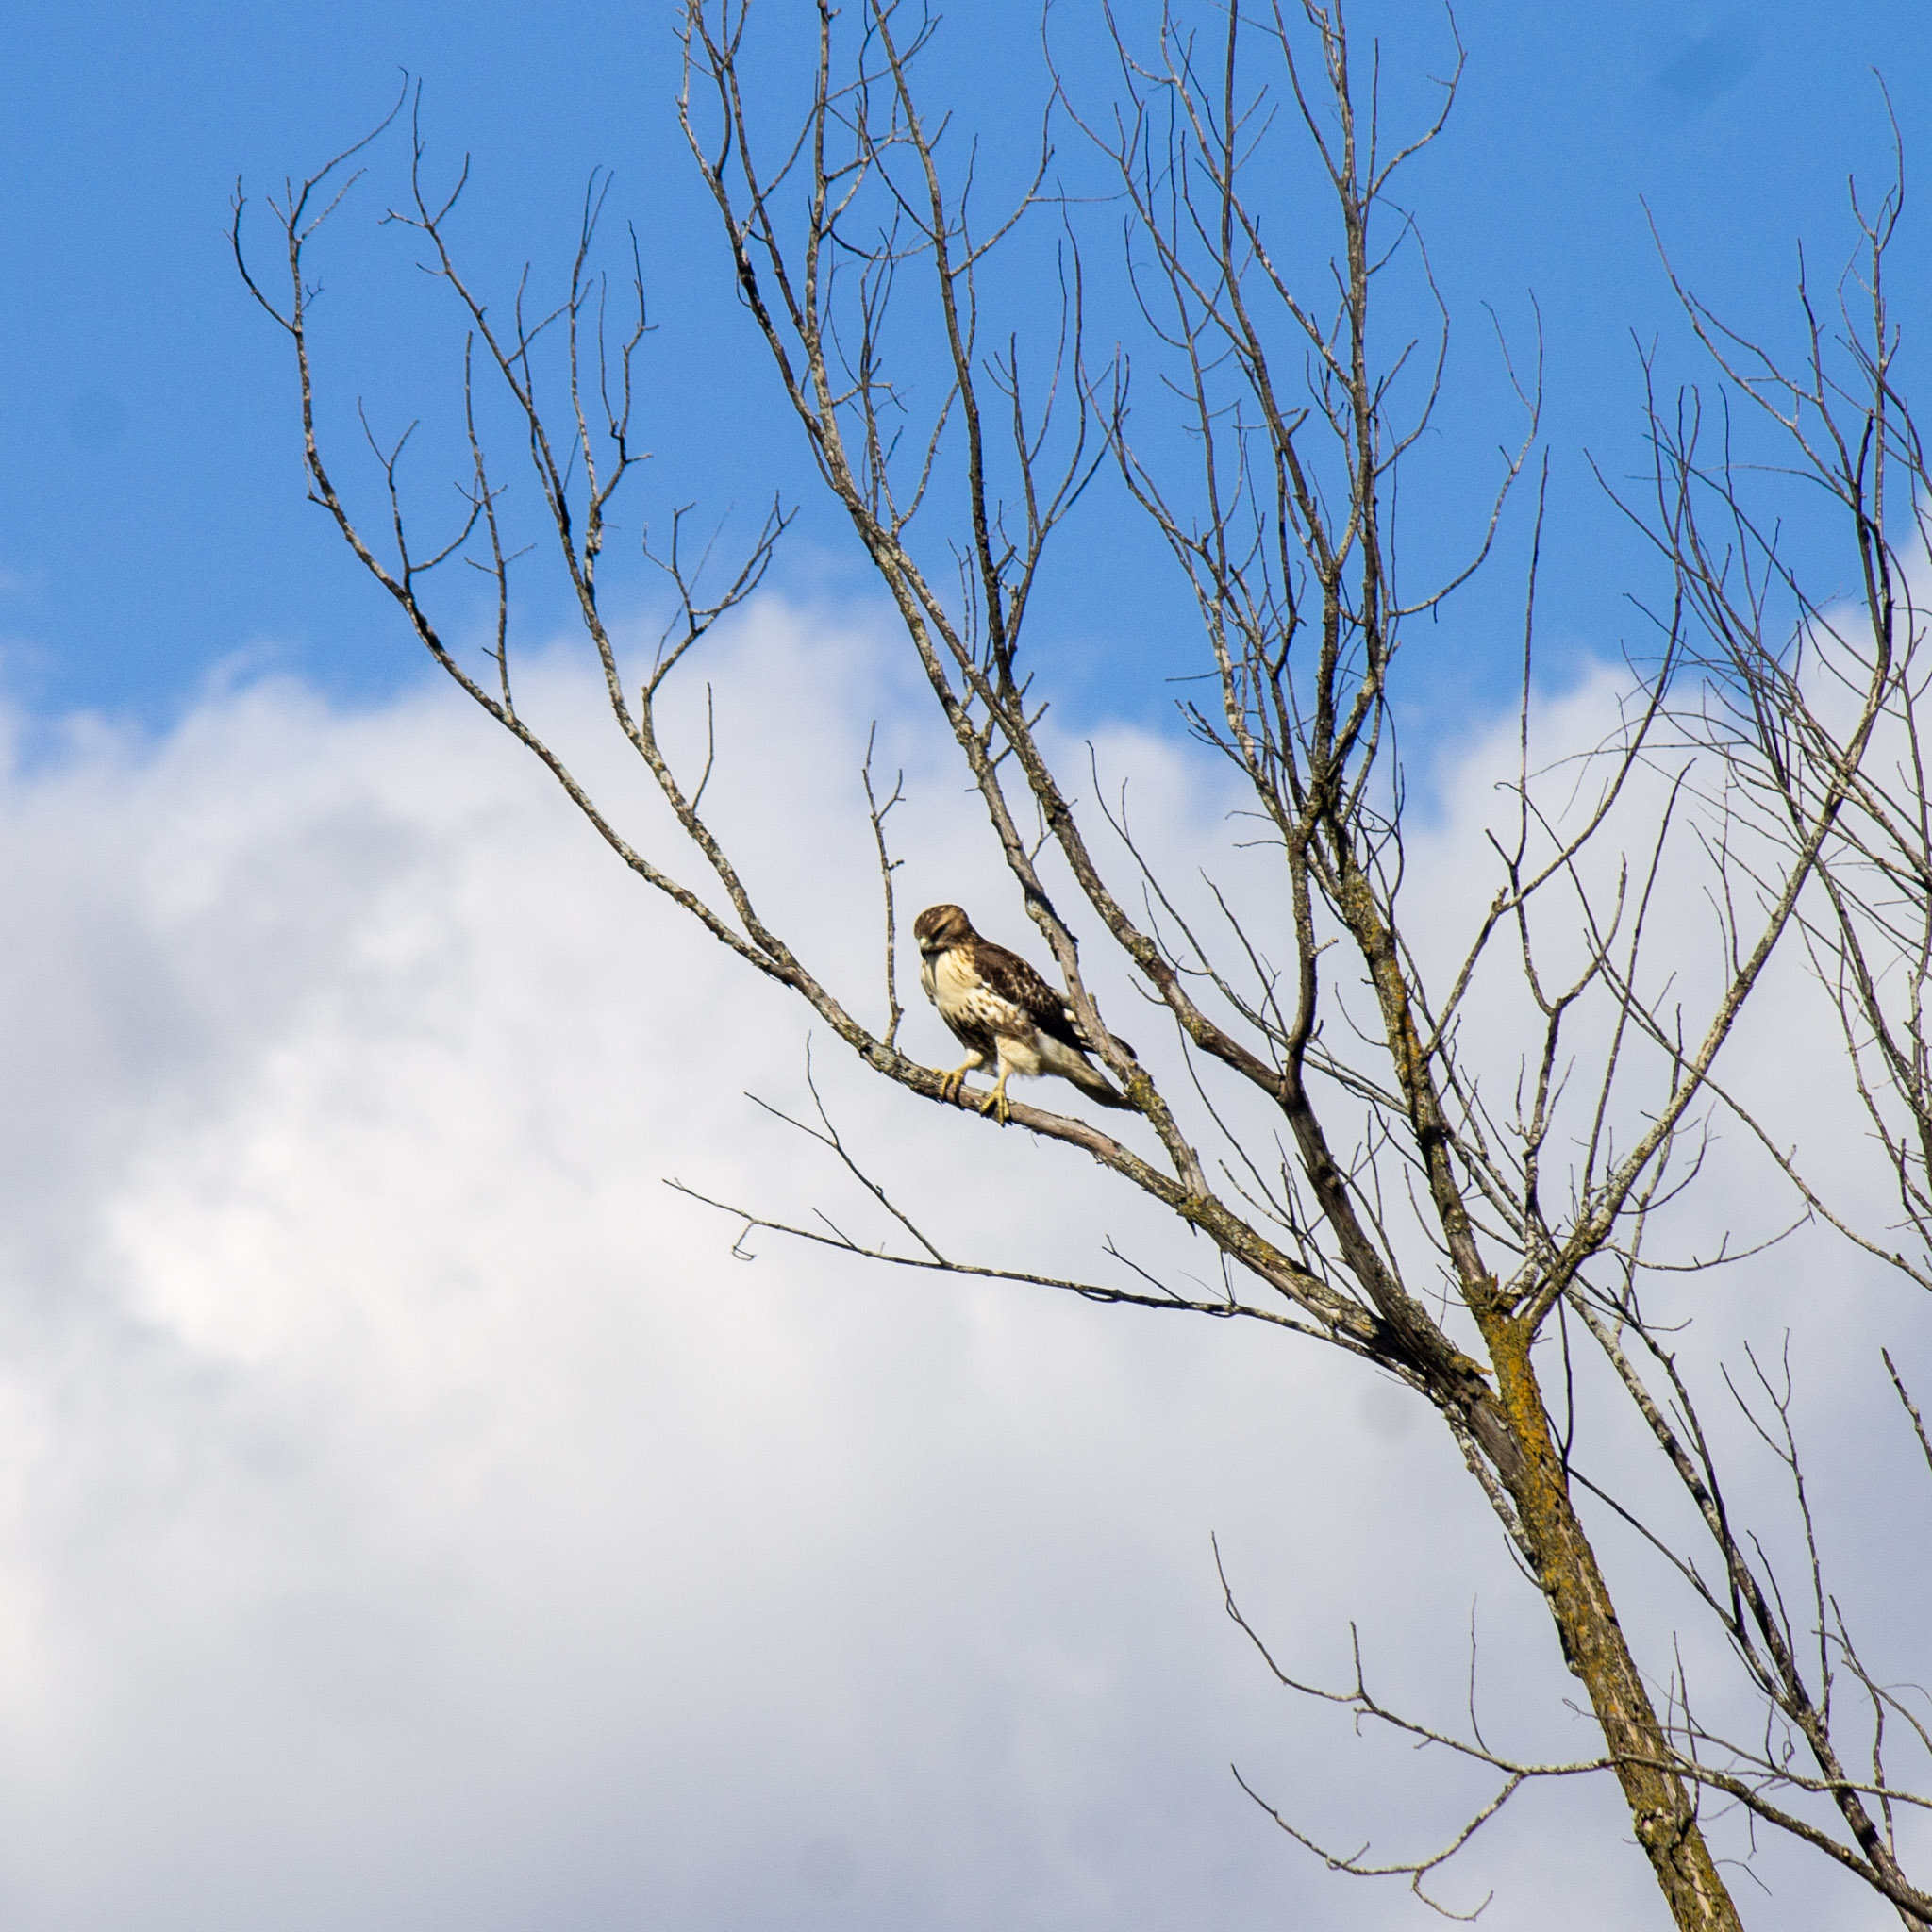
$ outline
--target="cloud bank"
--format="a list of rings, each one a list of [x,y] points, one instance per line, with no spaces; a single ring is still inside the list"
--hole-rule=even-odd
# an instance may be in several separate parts
[[[1339,1678],[1355,1619],[1380,1688],[1453,1723],[1464,1704],[1472,1621],[1480,1633],[1483,1710],[1565,1754],[1589,1748],[1589,1727],[1550,1718],[1566,1686],[1547,1626],[1441,1431],[1349,1364],[1264,1334],[877,1270],[762,1238],[734,1256],[735,1224],[663,1187],[666,1176],[773,1211],[864,1216],[824,1156],[744,1097],[803,1106],[806,1020],[629,879],[534,764],[441,690],[351,715],[276,683],[212,694],[158,743],[87,727],[0,786],[5,1216],[0,1218],[0,1913],[16,1932],[508,1927],[1356,1927],[1428,1922],[1400,1890],[1331,1876],[1240,1795],[1227,1764],[1338,1848],[1428,1849],[1486,1788],[1285,1699],[1221,1606],[1210,1532],[1252,1618],[1297,1666]],[[944,764],[897,713],[865,642],[765,610],[738,637],[717,794],[783,917],[811,915],[855,963],[875,947],[870,845],[852,815],[855,683],[878,685],[889,760],[908,764],[906,905],[998,891]],[[819,1079],[843,1132],[964,1255],[1091,1272],[1105,1232],[1154,1266],[1200,1269],[1202,1256],[1140,1224],[1080,1158],[867,1086],[820,1042]],[[1648,1924],[1659,1911],[1608,1787],[1576,1786],[1521,1801],[1441,1889],[1495,1927]],[[1170,748],[1122,741],[1166,847],[1219,814],[1211,785]],[[1878,1924],[1870,1903],[1794,1874],[1778,1897],[1815,1925]],[[950,1045],[914,991],[908,1041],[938,1064]],[[535,684],[566,715],[592,696],[555,665]],[[1459,799],[1489,795],[1476,753]]]

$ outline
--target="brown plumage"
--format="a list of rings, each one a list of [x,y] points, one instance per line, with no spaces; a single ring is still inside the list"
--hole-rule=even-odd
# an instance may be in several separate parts
[[[995,1113],[1004,1124],[1009,1116],[1005,1086],[1011,1075],[1058,1074],[1103,1105],[1122,1108],[1132,1105],[1088,1058],[1092,1045],[1065,997],[1022,958],[978,934],[959,906],[942,903],[924,909],[914,922],[914,933],[921,954],[921,985],[969,1057],[944,1077],[948,1097],[958,1096],[966,1074],[997,1059],[997,1079],[979,1110]],[[1116,1043],[1132,1058],[1135,1050],[1116,1036]]]

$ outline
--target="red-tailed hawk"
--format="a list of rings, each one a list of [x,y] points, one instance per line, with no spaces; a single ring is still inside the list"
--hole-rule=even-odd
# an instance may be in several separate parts
[[[1122,1108],[1132,1105],[1087,1058],[1091,1045],[1068,1001],[1022,958],[978,934],[959,906],[942,903],[924,909],[913,924],[921,957],[921,983],[944,1023],[968,1051],[967,1059],[943,1077],[947,1098],[958,1096],[966,1074],[997,1058],[997,1080],[979,1108],[1005,1122],[1010,1117],[1005,1089],[1010,1075],[1034,1076],[1050,1074],[1068,1079],[1103,1105]],[[1137,1058],[1131,1045],[1115,1038],[1130,1058]]]

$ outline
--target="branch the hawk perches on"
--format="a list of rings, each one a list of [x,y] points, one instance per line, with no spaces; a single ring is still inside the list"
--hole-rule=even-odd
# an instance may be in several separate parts
[[[1010,1118],[1006,1088],[1009,1076],[1059,1075],[1106,1107],[1128,1108],[1133,1105],[1087,1057],[1094,1046],[1067,1000],[1024,958],[978,934],[959,906],[941,903],[920,912],[913,927],[921,957],[921,984],[944,1022],[967,1051],[968,1058],[943,1077],[945,1096],[958,1098],[966,1074],[997,1059],[997,1078],[979,1110],[995,1113],[1003,1124]],[[1131,1045],[1114,1035],[1115,1043],[1131,1058],[1139,1058]]]

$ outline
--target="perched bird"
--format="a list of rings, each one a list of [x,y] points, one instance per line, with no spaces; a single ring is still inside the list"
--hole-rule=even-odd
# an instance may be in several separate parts
[[[1087,1057],[1092,1045],[1065,997],[1020,957],[978,934],[959,906],[942,903],[924,909],[914,922],[914,934],[921,953],[921,984],[948,1027],[969,1052],[966,1060],[943,1077],[947,1098],[958,1097],[966,1074],[997,1058],[998,1077],[979,1110],[996,1113],[1003,1124],[1010,1117],[1005,1086],[1011,1075],[1058,1074],[1105,1106],[1123,1108],[1132,1105]],[[1132,1047],[1115,1038],[1129,1058],[1137,1058]]]

